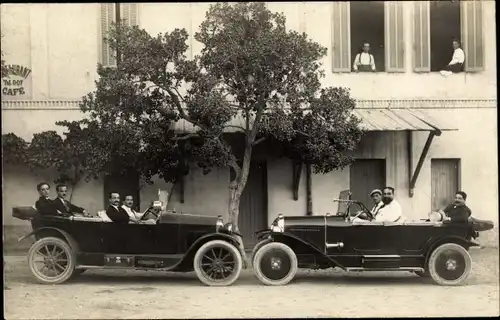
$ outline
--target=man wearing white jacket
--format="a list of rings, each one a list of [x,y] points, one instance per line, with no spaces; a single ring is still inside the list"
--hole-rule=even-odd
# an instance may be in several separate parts
[[[375,221],[380,222],[403,222],[405,219],[402,214],[402,209],[400,205],[394,198],[394,188],[390,187],[383,188],[383,195],[382,200],[384,204],[379,210],[375,218]]]

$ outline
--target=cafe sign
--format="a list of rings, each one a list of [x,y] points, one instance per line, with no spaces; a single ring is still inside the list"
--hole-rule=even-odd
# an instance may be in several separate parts
[[[31,87],[30,79],[28,79],[31,74],[31,69],[21,65],[7,65],[6,67],[7,75],[1,79],[2,89],[2,96],[6,98],[28,98],[30,93],[29,87]]]

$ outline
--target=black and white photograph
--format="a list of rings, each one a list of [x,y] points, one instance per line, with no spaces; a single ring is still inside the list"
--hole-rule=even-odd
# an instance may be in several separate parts
[[[4,319],[146,319],[500,317],[496,6],[493,0],[434,0],[422,1],[43,3],[1,3],[1,96]]]

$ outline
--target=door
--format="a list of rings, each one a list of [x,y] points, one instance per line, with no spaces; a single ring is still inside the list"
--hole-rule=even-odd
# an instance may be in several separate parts
[[[267,167],[265,163],[252,163],[250,169],[248,180],[240,200],[240,212],[238,221],[240,230],[242,234],[245,247],[250,249],[255,245],[257,241],[255,236],[255,232],[266,228],[267,224]]]
[[[372,201],[370,197],[370,192],[374,189],[380,189],[384,188],[386,181],[386,169],[385,159],[357,159],[350,165],[350,190],[352,194],[351,199],[361,201],[370,210],[372,206]]]
[[[460,159],[431,159],[431,182],[432,204],[432,210],[436,210],[443,209],[452,202],[456,192],[459,190],[459,175]]]
[[[120,194],[120,199],[123,203],[123,201],[127,195],[132,195],[134,199],[134,206],[133,206],[136,211],[140,212],[140,201],[139,176],[137,173],[131,172],[123,175],[119,174],[113,174],[105,177],[104,182],[104,208],[107,208],[109,204],[109,196],[111,192],[116,192]]]
[[[103,223],[103,244],[105,252],[109,254],[142,254],[146,253],[151,254],[156,253],[157,249],[156,230],[160,225],[142,224],[120,224],[109,222],[111,223]]]

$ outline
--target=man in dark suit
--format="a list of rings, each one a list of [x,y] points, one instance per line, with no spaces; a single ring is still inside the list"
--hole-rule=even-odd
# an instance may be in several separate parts
[[[469,217],[471,216],[471,210],[466,204],[467,194],[462,191],[457,191],[455,197],[454,202],[446,207],[445,209],[439,211],[447,221],[456,222],[467,222]]]
[[[38,210],[39,214],[43,216],[46,215],[60,215],[60,213],[58,212],[56,207],[51,199],[49,199],[50,186],[47,182],[42,182],[37,185],[37,190],[40,196],[38,200],[37,200],[35,204],[35,208]]]
[[[67,190],[67,185],[63,184],[60,184],[56,186],[57,195],[58,195],[53,201],[54,204],[59,212],[63,213],[61,214],[71,215],[75,213],[81,214],[87,216],[88,214],[86,210],[71,203],[67,200],[64,198],[66,198]]]
[[[107,210],[106,209],[106,214],[113,222],[118,223],[128,223],[129,221],[129,216],[127,212],[122,208],[118,205],[120,205],[120,196],[118,193],[112,192],[110,195],[109,202],[110,204]]]

